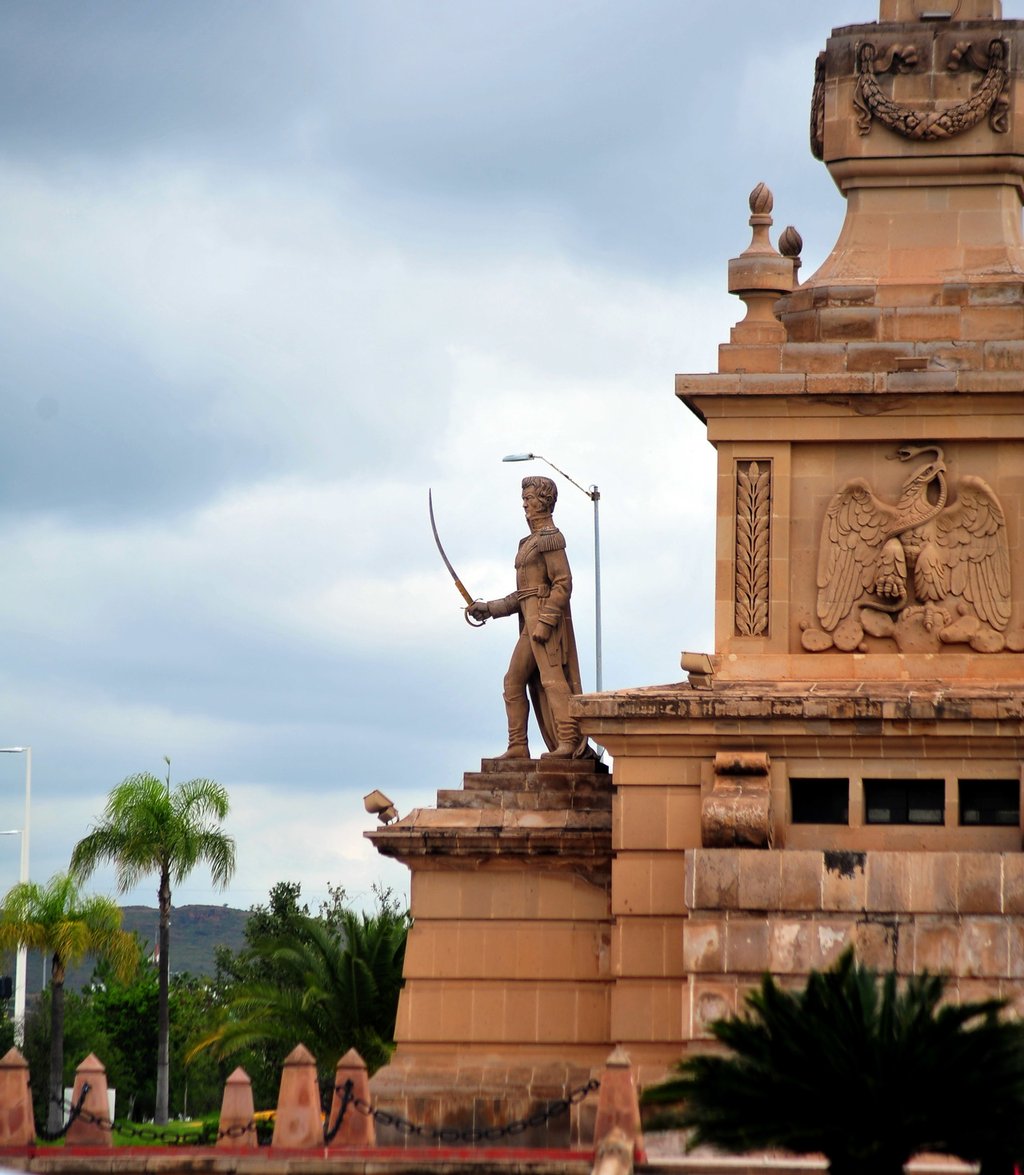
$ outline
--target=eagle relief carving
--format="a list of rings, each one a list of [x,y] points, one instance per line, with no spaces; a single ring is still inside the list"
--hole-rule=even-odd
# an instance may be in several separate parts
[[[996,493],[981,477],[963,475],[951,490],[942,448],[930,444],[900,447],[895,456],[906,463],[921,459],[903,485],[895,504],[878,497],[864,478],[850,479],[830,500],[822,527],[817,568],[817,619],[820,627],[804,624],[801,640],[806,651],[867,651],[864,636],[892,639],[900,652],[935,652],[947,645],[966,645],[980,653],[1024,650],[1024,631],[1008,631],[1011,617],[1011,574],[1005,515]]]

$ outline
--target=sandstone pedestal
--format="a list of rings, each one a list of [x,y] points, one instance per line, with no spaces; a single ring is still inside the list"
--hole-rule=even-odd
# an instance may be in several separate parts
[[[438,792],[438,808],[417,810],[397,823],[368,834],[378,850],[410,866],[413,923],[408,942],[394,1061],[372,1078],[373,1101],[418,1123],[462,1129],[483,1129],[535,1114],[588,1081],[607,1056],[610,956],[609,898],[612,790],[609,770],[592,759],[489,760],[464,776],[462,788]],[[506,1144],[559,1146],[585,1138],[591,1109],[585,1102],[567,1114],[505,1140]]]

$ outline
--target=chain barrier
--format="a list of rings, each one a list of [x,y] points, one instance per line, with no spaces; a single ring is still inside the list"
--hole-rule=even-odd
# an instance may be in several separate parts
[[[91,1088],[88,1083],[84,1082],[78,1101],[70,1107],[67,1120],[61,1128],[55,1131],[50,1131],[44,1128],[37,1131],[37,1135],[44,1141],[56,1141],[64,1137],[72,1124],[83,1112],[83,1108],[86,1097]],[[63,1100],[59,1098],[51,1098],[52,1102],[63,1107]]]
[[[329,1145],[336,1135],[342,1124],[348,1107],[354,1101],[354,1082],[348,1078],[342,1087],[335,1086],[333,1091],[342,1095],[337,1118],[333,1126],[329,1127],[327,1113],[325,1112],[323,1128],[323,1133],[325,1145]]]
[[[102,1129],[114,1131],[121,1135],[147,1142],[158,1142],[168,1146],[201,1146],[208,1145],[224,1137],[239,1138],[257,1130],[255,1119],[244,1125],[234,1125],[218,1131],[212,1140],[208,1129],[173,1132],[153,1126],[137,1125],[128,1121],[118,1122],[105,1116],[95,1114],[83,1107],[90,1088],[89,1083],[84,1083],[78,1102],[70,1109],[67,1123],[58,1131],[37,1130],[38,1137],[46,1141],[54,1141],[64,1137],[75,1120],[79,1118],[86,1123],[96,1125]],[[55,1104],[63,1105],[61,1099],[53,1098]]]
[[[502,1125],[483,1128],[426,1127],[394,1113],[378,1109],[355,1095],[351,1079],[329,1091],[341,1095],[336,1121],[328,1126],[329,1109],[324,1113],[323,1135],[325,1145],[329,1145],[340,1129],[350,1106],[379,1125],[392,1127],[402,1134],[448,1144],[491,1142],[513,1137],[547,1124],[551,1120],[564,1114],[601,1086],[596,1078],[568,1092],[566,1097],[551,1101],[545,1108],[525,1117]],[[208,1130],[169,1133],[166,1129],[113,1120],[84,1109],[84,1103],[90,1088],[86,1082],[77,1103],[70,1110],[68,1120],[59,1132],[38,1131],[39,1136],[48,1142],[62,1138],[76,1119],[109,1130],[116,1130],[120,1135],[168,1146],[202,1146],[211,1144]],[[257,1130],[256,1120],[250,1120],[248,1124],[231,1126],[217,1132],[214,1141],[224,1138],[240,1138]]]
[[[550,1102],[546,1108],[526,1117],[498,1126],[462,1129],[451,1127],[429,1128],[414,1123],[402,1116],[378,1109],[352,1094],[350,1089],[343,1092],[343,1103],[338,1126],[348,1104],[380,1125],[393,1127],[403,1134],[437,1141],[448,1144],[491,1142],[507,1137],[514,1137],[530,1129],[546,1125],[548,1121],[569,1111],[570,1107],[579,1103],[601,1086],[598,1080],[592,1079],[585,1084],[569,1092],[566,1097]]]

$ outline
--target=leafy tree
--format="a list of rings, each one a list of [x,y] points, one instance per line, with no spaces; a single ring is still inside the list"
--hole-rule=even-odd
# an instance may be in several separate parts
[[[709,1144],[733,1153],[777,1147],[800,1154],[825,1153],[834,1175],[897,1175],[914,1154],[927,1150],[983,1161],[983,1170],[1012,1170],[1011,1157],[1024,1154],[1024,1025],[1001,1019],[1002,1000],[942,1005],[945,980],[929,974],[911,978],[900,988],[893,972],[881,976],[857,964],[850,950],[829,971],[811,974],[805,991],[784,992],[769,975],[747,998],[746,1013],[713,1023],[712,1034],[732,1052],[727,1055],[699,1055],[680,1063],[678,1077],[644,1092],[644,1103],[658,1105],[684,1104],[668,1117],[672,1124],[693,1130],[691,1145]]]
[[[50,987],[51,998],[50,1015],[49,1090],[48,1129],[55,1130],[61,1126],[64,1068],[64,984],[67,967],[88,955],[105,957],[118,973],[127,975],[135,965],[137,956],[136,940],[121,928],[121,911],[111,899],[97,896],[86,897],[81,894],[75,881],[69,874],[58,873],[43,887],[31,882],[19,883],[10,890],[0,906],[0,947],[24,946],[30,949],[45,951],[51,958]]]
[[[193,1049],[192,1057],[207,1049],[219,1058],[232,1057],[246,1050],[268,1050],[282,1056],[301,1040],[314,1052],[326,1076],[348,1048],[356,1047],[372,1072],[388,1061],[391,1051],[409,919],[386,891],[377,891],[377,909],[371,914],[358,914],[329,902],[326,916],[315,918],[300,910],[297,886],[292,894],[296,902],[269,932],[254,936],[239,969],[246,977],[228,987],[223,1021]],[[277,897],[287,899],[287,891],[280,891]]]
[[[301,883],[280,881],[271,888],[267,903],[252,905],[244,929],[246,947],[236,952],[226,947],[218,947],[215,952],[216,970],[214,983],[217,999],[207,1029],[195,1044],[211,1035],[226,1017],[226,1008],[237,991],[257,983],[278,984],[286,982],[286,975],[258,945],[269,940],[286,939],[300,932],[298,924],[313,916],[325,922],[330,917],[335,935],[340,910],[344,908],[345,894],[342,887],[329,886],[330,900],[322,903],[318,914],[311,915],[309,904],[301,900]],[[241,1065],[250,1077],[257,1106],[273,1106],[279,1087],[281,1063],[296,1042],[281,1045],[273,1041],[261,1040],[231,1053],[233,1063]],[[212,1049],[202,1050],[208,1056],[212,1055]]]
[[[171,990],[171,1060],[175,1070],[184,1073],[182,1087],[172,1099],[172,1112],[188,1117],[219,1112],[225,1082],[234,1066],[207,1053],[194,1057],[190,1056],[197,1043],[207,1035],[219,1017],[221,998],[216,985],[208,979],[185,974],[173,976]],[[279,1084],[280,1074],[279,1068],[276,1075]]]
[[[213,780],[197,779],[181,783],[171,790],[169,768],[166,782],[146,773],[130,776],[110,792],[102,820],[74,847],[70,869],[80,879],[89,876],[102,861],[112,861],[116,865],[118,890],[123,894],[135,886],[145,875],[158,874],[159,937],[158,1028],[155,1122],[162,1125],[168,1121],[169,1093],[169,981],[171,885],[180,883],[202,862],[209,866],[215,886],[226,887],[235,869],[235,841],[218,826],[230,810],[227,791]]]

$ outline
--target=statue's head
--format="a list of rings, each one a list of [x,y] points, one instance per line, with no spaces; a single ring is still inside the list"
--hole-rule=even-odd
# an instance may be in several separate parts
[[[550,478],[538,475],[523,477],[522,484],[523,493],[528,489],[532,489],[535,495],[544,507],[545,511],[549,514],[553,513],[557,497],[557,487],[555,482]]]

